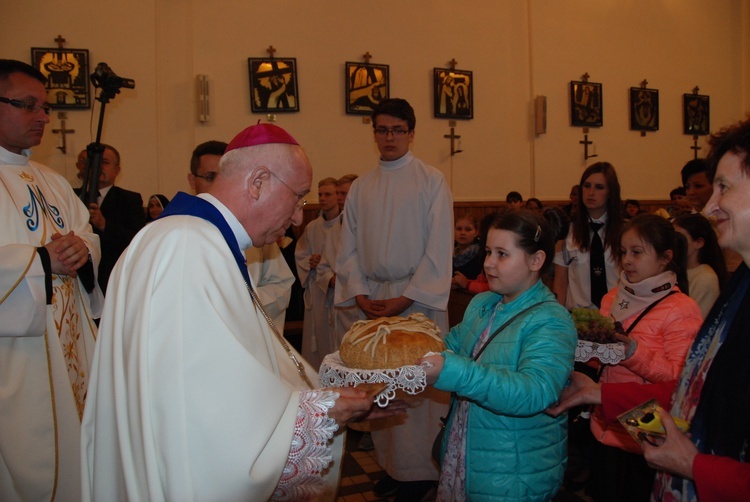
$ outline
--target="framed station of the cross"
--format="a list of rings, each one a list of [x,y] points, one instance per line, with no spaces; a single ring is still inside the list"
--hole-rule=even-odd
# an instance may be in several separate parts
[[[371,115],[377,105],[383,100],[389,98],[389,66],[380,64],[345,62],[346,113],[357,115]]]
[[[708,135],[710,132],[710,96],[693,93],[693,94],[683,94],[683,133],[691,135]]]
[[[251,108],[253,113],[270,113],[293,112],[299,111],[298,80],[296,62],[296,58],[248,58],[249,75],[251,99]]]
[[[473,75],[471,71],[457,70],[453,68],[433,68],[434,117],[439,118],[473,119]]]
[[[56,109],[90,109],[89,75],[88,50],[84,49],[50,48],[31,48],[32,65],[40,71],[47,79],[46,88],[48,92],[48,99],[51,106]]]
[[[570,99],[571,125],[581,127],[599,127],[603,125],[603,97],[602,84],[590,82],[586,81],[570,81]]]

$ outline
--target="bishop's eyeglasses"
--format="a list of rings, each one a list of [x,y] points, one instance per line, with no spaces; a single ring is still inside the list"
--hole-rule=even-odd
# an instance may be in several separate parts
[[[307,202],[304,198],[304,194],[301,195],[294,191],[291,187],[272,171],[270,169],[268,172],[275,178],[279,181],[294,194],[297,198],[296,210],[302,210],[307,203]]]

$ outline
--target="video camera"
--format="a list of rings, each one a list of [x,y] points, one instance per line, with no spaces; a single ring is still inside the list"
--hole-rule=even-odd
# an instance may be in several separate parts
[[[135,89],[135,82],[133,79],[125,78],[117,76],[107,64],[102,62],[97,65],[95,70],[91,77],[92,84],[96,87],[113,94],[119,93],[121,88],[131,89]]]

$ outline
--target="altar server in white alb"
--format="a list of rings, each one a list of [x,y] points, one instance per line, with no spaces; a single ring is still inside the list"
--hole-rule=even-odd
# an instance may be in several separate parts
[[[362,318],[403,315],[419,312],[434,320],[444,335],[448,328],[446,309],[450,292],[453,237],[453,219],[452,196],[442,173],[418,159],[410,151],[416,120],[412,107],[402,98],[381,101],[372,114],[375,141],[380,153],[380,164],[354,181],[346,200],[340,246],[337,256],[335,300],[337,305],[358,304]],[[379,462],[390,476],[376,487],[376,496],[396,493],[397,500],[419,500],[439,476],[430,454],[430,447],[438,431],[439,418],[447,412],[447,394],[434,391],[418,395],[406,418],[372,433]]]
[[[159,219],[147,226],[135,237],[113,271],[100,328],[83,427],[83,499],[98,501],[219,501],[304,500],[308,497],[333,498],[339,473],[342,435],[336,435],[332,446],[330,441],[339,426],[370,411],[372,400],[362,391],[351,389],[315,389],[316,373],[269,325],[255,293],[242,250],[274,241],[292,224],[301,224],[304,199],[310,188],[313,170],[301,147],[286,131],[268,123],[245,128],[228,146],[211,187],[198,197],[179,192]]]
[[[0,253],[0,501],[80,501],[80,430],[96,333],[92,315],[98,317],[102,299],[94,274],[100,258],[99,240],[89,224],[89,212],[75,194],[65,178],[43,165],[30,161],[31,148],[40,144],[50,113],[43,74],[28,64],[13,60],[0,60]]]
[[[304,292],[304,316],[302,346],[302,354],[312,366],[318,368],[326,355],[339,349],[334,336],[335,313],[333,307],[333,300],[335,281],[334,266],[341,226],[338,200],[336,196],[336,178],[325,178],[318,183],[318,197],[321,208],[321,215],[307,225],[296,246],[295,257],[297,270]]]

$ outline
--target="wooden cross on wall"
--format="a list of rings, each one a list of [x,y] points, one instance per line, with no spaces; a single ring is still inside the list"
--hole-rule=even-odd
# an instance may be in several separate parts
[[[689,148],[693,150],[694,150],[694,159],[698,159],[698,151],[702,149],[702,147],[698,146],[698,135],[694,135],[693,138],[694,144]]]
[[[54,40],[57,44],[59,49],[63,49],[63,45],[66,41],[66,39],[61,36],[63,35],[58,35]]]
[[[597,157],[597,154],[593,154],[589,155],[588,147],[594,143],[588,139],[589,128],[583,128],[582,131],[584,134],[584,139],[578,143],[584,145],[584,159],[587,160],[590,158]]]
[[[450,142],[451,156],[456,155],[454,154],[459,153],[463,150],[457,149],[455,147],[455,140],[459,139],[462,137],[460,135],[456,135],[455,132],[455,128],[451,127],[449,135],[444,135],[444,138],[449,139],[450,139]]]
[[[276,50],[271,44],[266,50],[269,54],[270,59],[272,59],[274,58],[274,54],[276,51]]]
[[[366,53],[362,55],[362,57],[365,61],[365,64],[370,64],[370,60],[372,57],[368,50]]]
[[[451,61],[448,62],[449,65],[451,70],[454,71],[456,66],[458,62],[454,59],[456,58],[452,58]]]
[[[73,133],[76,131],[72,129],[66,129],[67,112],[58,112],[58,118],[61,119],[61,127],[58,129],[52,129],[52,133],[56,134],[60,134],[59,143],[57,147],[63,154],[67,154],[66,137],[67,133]]]

